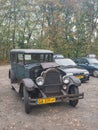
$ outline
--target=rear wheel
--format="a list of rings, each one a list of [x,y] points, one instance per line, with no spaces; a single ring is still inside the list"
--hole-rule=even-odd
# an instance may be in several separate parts
[[[96,77],[98,77],[98,70],[94,70],[93,72],[93,76]]]
[[[25,109],[25,111],[28,115],[31,111],[31,107],[29,103],[29,94],[25,87],[23,87],[23,91],[24,101]]]
[[[70,94],[79,94],[79,90],[78,87],[74,86],[72,86],[71,88],[70,86],[69,93]],[[77,99],[75,100],[71,100],[70,99],[69,104],[74,107],[77,105],[79,100]]]
[[[11,83],[16,83],[17,81],[15,77],[15,75],[13,71],[12,70],[11,68],[9,71],[9,78]]]
[[[13,81],[12,77],[14,77],[11,69],[10,68],[8,76],[10,81],[10,85],[12,90],[15,90],[14,86],[12,85]]]

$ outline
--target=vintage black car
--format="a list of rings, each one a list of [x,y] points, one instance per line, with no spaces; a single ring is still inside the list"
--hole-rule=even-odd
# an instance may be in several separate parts
[[[12,51],[11,49],[10,55],[11,67],[9,71],[9,76],[11,83],[13,89],[17,91],[21,95],[25,105],[25,111],[26,113],[30,113],[31,109],[31,106],[35,105],[39,105],[44,104],[53,103],[65,101],[69,101],[69,104],[74,107],[78,104],[78,100],[83,98],[84,97],[84,93],[79,93],[79,87],[81,84],[80,80],[77,78],[73,76],[67,76],[63,73],[61,71],[58,67],[58,66],[53,60],[53,52],[49,50],[31,49],[13,49]]]
[[[60,64],[60,69],[65,72],[66,75],[73,75],[77,77],[82,81],[80,82],[85,82],[89,80],[90,75],[88,71],[85,69],[81,67],[77,66],[77,65],[72,59],[68,58],[64,58],[60,59],[55,59],[55,61],[59,66]]]

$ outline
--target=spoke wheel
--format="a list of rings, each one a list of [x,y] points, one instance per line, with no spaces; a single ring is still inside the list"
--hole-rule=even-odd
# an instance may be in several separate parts
[[[24,102],[25,107],[25,111],[28,115],[31,111],[31,108],[29,102],[29,94],[25,87],[23,87],[23,90]]]
[[[79,94],[79,90],[78,87],[74,86],[72,87],[70,87],[69,92],[69,94]],[[71,106],[75,107],[78,103],[79,100],[77,99],[75,100],[70,100],[69,103]]]

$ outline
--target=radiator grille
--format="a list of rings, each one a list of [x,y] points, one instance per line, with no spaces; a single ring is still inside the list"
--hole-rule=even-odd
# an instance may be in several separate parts
[[[60,92],[61,82],[60,78],[60,74],[57,70],[53,69],[48,70],[45,74],[45,80],[44,84],[45,92],[48,93],[55,93]]]

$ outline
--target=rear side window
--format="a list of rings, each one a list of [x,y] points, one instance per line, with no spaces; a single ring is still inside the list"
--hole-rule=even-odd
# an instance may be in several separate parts
[[[16,53],[12,53],[11,56],[11,62],[13,63],[17,63],[17,54]]]

